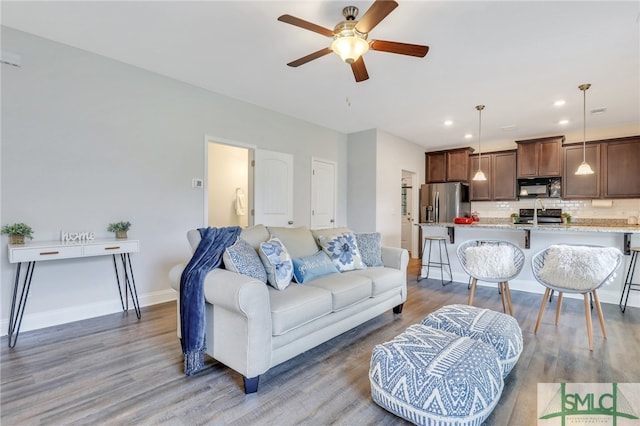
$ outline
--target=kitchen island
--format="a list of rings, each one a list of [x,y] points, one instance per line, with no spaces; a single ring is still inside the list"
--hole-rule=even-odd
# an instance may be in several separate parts
[[[531,258],[538,252],[553,244],[577,244],[615,247],[627,255],[630,247],[640,246],[640,225],[605,225],[563,224],[543,225],[515,224],[504,222],[493,223],[480,221],[472,224],[438,223],[419,223],[422,236],[448,236],[447,250],[451,259],[452,277],[455,282],[467,284],[469,278],[461,267],[456,255],[457,247],[465,241],[473,239],[486,240],[503,240],[512,242],[522,248],[525,255],[525,266],[519,276],[509,283],[511,289],[543,294],[545,288],[534,279],[531,269]],[[601,302],[615,304],[619,302],[623,284],[631,256],[625,255],[621,266],[613,282],[602,287],[599,291]],[[629,298],[628,306],[640,307],[640,292],[632,292]],[[495,284],[478,282],[478,285],[496,286]],[[482,307],[479,299],[475,304]],[[513,303],[517,303],[517,294]],[[421,276],[425,274],[423,269]]]

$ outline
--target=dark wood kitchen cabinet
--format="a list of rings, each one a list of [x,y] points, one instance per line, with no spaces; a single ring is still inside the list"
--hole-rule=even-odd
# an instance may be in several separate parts
[[[426,159],[426,164],[425,177],[426,183],[449,182],[467,182],[469,173],[469,154],[473,152],[472,148],[467,147],[463,148],[444,151],[429,152],[425,153]]]
[[[562,144],[565,139],[564,135],[530,140],[516,141],[517,147],[517,178],[550,177],[562,176]]]
[[[568,145],[563,148],[564,152],[564,170],[562,186],[562,197],[565,199],[589,199],[601,197],[601,185],[602,175],[600,166],[601,158],[601,147],[600,143],[590,143],[586,145],[585,154],[586,161],[592,168],[595,174],[589,175],[575,175],[575,172],[583,160],[583,146],[581,143],[574,145]]]
[[[617,198],[640,198],[640,174],[637,170],[640,166],[640,136],[627,137],[587,142],[585,153],[587,163],[591,166],[595,173],[591,175],[576,176],[575,171],[583,160],[583,144],[579,143],[564,146],[563,198],[570,199]]]
[[[605,198],[640,198],[640,136],[628,137],[601,141],[602,159],[602,196]]]
[[[478,155],[470,155],[470,196],[472,201],[489,201],[512,200],[517,199],[516,194],[516,150],[511,150],[507,151],[503,151],[487,153],[482,155],[481,166],[482,170],[487,177],[487,181],[474,181],[471,179],[475,174],[478,168]]]

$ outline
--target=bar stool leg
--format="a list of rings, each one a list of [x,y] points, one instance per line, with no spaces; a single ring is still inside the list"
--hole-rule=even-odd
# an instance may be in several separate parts
[[[534,334],[537,333],[540,323],[546,307],[547,299],[549,298],[549,294],[551,290],[551,289],[547,287],[544,294],[539,311],[534,331]]]
[[[476,278],[472,278],[471,287],[468,298],[468,305],[471,306],[473,305],[473,300],[477,282],[477,280]]]
[[[447,249],[446,248],[446,243],[445,241],[441,241],[444,246],[445,253],[447,260],[447,264],[449,272],[449,276],[450,280],[448,283],[444,283],[443,281],[442,285],[444,286],[447,284],[452,282],[453,280],[451,268],[450,264],[450,260]],[[444,269],[444,265],[441,265],[442,269]]]
[[[427,279],[429,278],[431,262],[432,244],[433,240],[429,240],[429,250],[427,266],[427,273],[425,279]]]
[[[623,313],[625,312],[628,300],[629,295],[633,285],[640,285],[640,284],[633,284],[633,278],[635,271],[637,261],[638,253],[640,251],[633,249],[629,265],[629,268],[626,275],[620,300],[619,305],[620,308]],[[622,303],[624,298],[624,304]],[[626,292],[626,298],[625,295],[625,290]],[[639,289],[634,289],[637,291]]]
[[[424,262],[424,258],[426,251],[427,242],[427,238],[424,238],[422,252],[421,265],[420,270],[418,274],[417,280],[418,282],[428,277],[428,261],[426,265]],[[422,273],[423,269],[425,266],[427,266],[427,273],[427,277],[422,277]]]

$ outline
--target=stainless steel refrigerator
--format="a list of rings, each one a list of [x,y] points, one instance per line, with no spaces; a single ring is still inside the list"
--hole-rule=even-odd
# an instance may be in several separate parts
[[[453,222],[454,218],[459,217],[470,217],[471,213],[471,209],[469,197],[469,185],[461,182],[451,182],[447,183],[439,183],[425,184],[421,186],[420,197],[420,223],[430,223]]]

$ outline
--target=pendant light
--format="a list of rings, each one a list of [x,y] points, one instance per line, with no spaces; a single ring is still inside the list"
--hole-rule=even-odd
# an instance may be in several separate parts
[[[478,151],[479,155],[478,160],[478,169],[474,176],[471,180],[478,181],[486,181],[487,177],[481,169],[481,118],[482,110],[486,107],[483,105],[478,105],[475,107],[479,112],[479,119],[478,142]]]
[[[583,161],[578,168],[575,173],[577,175],[586,175],[595,174],[591,167],[586,161],[586,91],[590,88],[591,84],[583,84],[578,87],[583,93]]]

